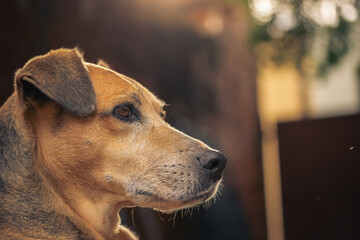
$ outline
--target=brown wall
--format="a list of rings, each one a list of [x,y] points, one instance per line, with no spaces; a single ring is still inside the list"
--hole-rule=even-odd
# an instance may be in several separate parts
[[[311,240],[324,239],[330,240],[345,239],[360,239],[359,227],[360,223],[359,217],[360,213],[360,176],[359,172],[360,166],[360,115],[350,116],[279,124],[279,137],[281,172],[283,196],[283,204],[285,235],[285,239],[300,240],[307,239]]]

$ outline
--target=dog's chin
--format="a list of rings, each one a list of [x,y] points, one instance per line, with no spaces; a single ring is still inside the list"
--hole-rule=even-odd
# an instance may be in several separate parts
[[[158,211],[166,213],[171,213],[178,210],[186,208],[190,208],[199,204],[206,202],[210,200],[216,195],[218,190],[217,187],[213,187],[207,191],[198,194],[193,196],[191,196],[184,200],[174,200],[170,199],[159,204],[159,203],[155,204],[152,208],[153,208]]]
[[[174,197],[168,198],[170,197],[163,197],[147,191],[137,190],[137,195],[133,197],[135,197],[137,205],[141,207],[151,208],[164,213],[170,213],[178,210],[195,206],[202,203],[207,202],[216,196],[218,192],[221,181],[220,181],[215,184],[211,185],[209,188],[204,191],[195,193],[190,195],[181,195]]]

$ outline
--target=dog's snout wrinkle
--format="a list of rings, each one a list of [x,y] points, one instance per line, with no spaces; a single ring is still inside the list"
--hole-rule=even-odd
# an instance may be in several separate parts
[[[197,157],[197,159],[202,167],[208,171],[210,176],[214,181],[219,181],[222,177],[222,172],[226,165],[227,159],[224,154],[214,151],[205,151],[201,156]]]

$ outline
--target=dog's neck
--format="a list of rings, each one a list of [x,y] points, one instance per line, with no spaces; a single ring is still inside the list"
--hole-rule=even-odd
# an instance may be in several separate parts
[[[121,226],[121,220],[119,214],[121,208],[130,204],[124,199],[120,199],[118,195],[113,193],[104,192],[96,199],[91,196],[84,193],[80,194],[75,188],[68,187],[66,190],[62,189],[59,193],[65,201],[67,206],[69,206],[76,215],[80,217],[82,221],[86,223],[87,226],[93,229],[105,239],[109,239],[113,240],[117,239],[126,240],[133,240],[137,239],[131,231]]]
[[[120,222],[119,212],[122,204],[118,202],[116,198],[112,198],[112,197],[108,195],[104,195],[101,199],[95,200],[88,197],[82,196],[80,198],[79,194],[70,194],[70,196],[79,196],[71,200],[71,206],[77,214],[94,228],[98,232],[107,239],[114,239],[119,232]]]

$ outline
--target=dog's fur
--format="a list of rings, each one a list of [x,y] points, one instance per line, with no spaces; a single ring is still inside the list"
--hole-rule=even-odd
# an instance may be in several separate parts
[[[15,74],[15,91],[0,110],[0,239],[136,239],[135,235],[120,224],[119,210],[124,207],[140,206],[153,208],[162,211],[169,211],[186,207],[208,200],[216,193],[226,161],[225,156],[202,143],[174,129],[164,121],[164,103],[137,82],[108,68],[103,62],[98,65],[85,62],[77,49],[59,49],[34,58]]]

